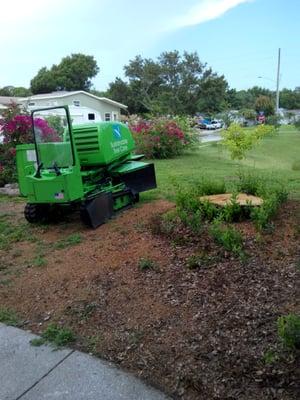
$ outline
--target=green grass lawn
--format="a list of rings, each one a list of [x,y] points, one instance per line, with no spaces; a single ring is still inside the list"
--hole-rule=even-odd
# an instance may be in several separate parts
[[[189,185],[205,176],[210,179],[223,178],[227,180],[234,179],[239,171],[250,172],[260,175],[268,175],[272,179],[280,180],[285,182],[291,198],[295,198],[300,199],[300,171],[293,171],[292,166],[295,161],[300,162],[300,132],[290,126],[280,128],[279,132],[276,136],[266,138],[248,153],[246,159],[241,161],[233,161],[228,153],[221,145],[214,143],[200,145],[198,149],[189,152],[177,158],[165,160],[154,160],[156,170],[158,189],[143,194],[143,200],[149,200],[155,198],[165,198],[172,199],[176,190],[174,185]]]

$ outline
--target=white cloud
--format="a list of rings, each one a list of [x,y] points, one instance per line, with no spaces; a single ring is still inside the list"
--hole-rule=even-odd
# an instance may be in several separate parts
[[[239,5],[240,4],[252,1],[253,0],[202,0],[192,7],[183,15],[172,20],[168,27],[168,30],[172,30],[181,28],[200,24],[217,18],[221,16],[229,10]]]

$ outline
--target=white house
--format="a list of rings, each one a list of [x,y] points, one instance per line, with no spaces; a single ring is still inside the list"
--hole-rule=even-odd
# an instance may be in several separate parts
[[[40,108],[60,106],[66,105],[69,106],[70,113],[73,123],[77,124],[81,123],[101,121],[116,121],[120,120],[121,110],[127,110],[127,106],[123,104],[104,97],[99,97],[90,93],[81,90],[79,91],[74,91],[70,92],[62,91],[45,94],[40,94],[21,99],[19,101],[24,107],[31,111]]]

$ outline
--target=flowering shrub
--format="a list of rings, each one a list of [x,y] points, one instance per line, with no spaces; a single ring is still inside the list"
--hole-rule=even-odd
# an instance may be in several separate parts
[[[194,137],[193,132],[189,124],[184,119],[160,117],[155,119],[147,120],[141,120],[137,119],[129,122],[129,125],[135,139],[137,152],[142,153],[148,158],[169,158],[180,155],[184,150],[194,142]]]
[[[4,184],[14,182],[16,179],[16,165],[15,161],[16,149],[16,145],[20,144],[31,143],[33,142],[32,129],[32,122],[31,117],[23,112],[16,104],[12,103],[3,113],[2,118],[0,118],[0,131],[3,138],[3,144],[0,144],[0,186],[3,186]],[[43,118],[35,118],[34,124],[39,131],[41,141],[47,142],[52,141],[60,141],[59,137],[55,130],[49,126],[49,124]]]
[[[232,159],[236,159],[241,160],[245,158],[248,151],[249,151],[265,137],[274,135],[276,131],[274,127],[270,125],[260,125],[252,129],[243,128],[238,123],[232,123],[227,130],[222,131],[222,135],[223,139],[222,143],[227,149],[230,153]]]
[[[62,140],[56,130],[50,126],[49,125],[48,121],[45,120],[41,118],[34,118],[34,124],[36,137],[38,132],[39,140],[44,143],[49,142],[59,142]]]

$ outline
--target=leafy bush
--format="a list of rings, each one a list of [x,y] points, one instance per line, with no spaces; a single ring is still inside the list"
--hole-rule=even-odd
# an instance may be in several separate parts
[[[292,349],[300,349],[300,316],[294,314],[290,314],[286,316],[282,316],[278,318],[277,323],[278,334],[282,341],[285,347]]]
[[[53,324],[49,324],[45,331],[42,333],[41,338],[34,339],[30,342],[34,346],[39,346],[45,343],[49,342],[58,347],[66,346],[66,345],[75,341],[75,336],[73,332],[68,328],[61,327],[56,324],[52,323]]]
[[[156,270],[158,269],[158,265],[157,264],[154,260],[147,258],[141,258],[139,261],[138,265],[141,271],[149,270]]]
[[[280,117],[277,115],[271,115],[266,118],[266,123],[269,125],[271,125],[277,128],[280,126]]]
[[[263,138],[274,134],[274,127],[269,125],[260,125],[253,129],[242,128],[239,124],[233,122],[227,130],[222,131],[223,142],[222,143],[229,151],[232,159],[236,159],[241,160],[246,157],[246,152],[251,150],[255,144],[256,144]]]
[[[202,231],[203,227],[201,215],[201,211],[200,209],[195,211],[196,212],[189,212],[185,210],[181,209],[178,209],[177,213],[182,223],[190,229],[193,233],[198,234]]]
[[[1,132],[3,136],[3,144],[0,144],[0,187],[7,183],[15,182],[17,178],[15,157],[16,153],[16,145],[20,144],[31,143],[33,142],[32,127],[32,121],[30,116],[25,113],[20,107],[13,103],[4,111],[0,120]],[[48,125],[47,121],[41,118],[35,118],[35,123],[40,130],[47,141],[54,141],[59,140],[58,136],[55,130]]]
[[[143,120],[131,121],[130,126],[134,138],[136,142],[136,148],[137,152],[142,153],[148,158],[156,158],[160,159],[165,158],[171,158],[182,154],[184,150],[192,145],[195,140],[192,129],[186,120],[178,117],[174,118],[162,117],[150,120]]]
[[[232,227],[227,227],[222,224],[219,220],[215,220],[210,228],[210,232],[212,236],[216,242],[224,247],[227,251],[231,252],[236,255],[241,257],[244,255],[243,250],[243,240],[241,235],[239,231]]]
[[[245,157],[245,153],[251,149],[253,144],[253,135],[249,134],[249,131],[243,128],[237,123],[233,123],[227,130],[222,131],[223,142],[221,143],[229,150],[232,159],[237,159],[241,160]]]
[[[199,186],[195,185],[192,189],[179,189],[176,195],[176,206],[177,214],[183,224],[191,229],[192,232],[196,233],[200,233],[203,228],[203,221],[206,220],[210,221],[214,219],[218,214],[218,210],[216,206],[207,201],[200,200],[201,196],[211,192],[213,185],[198,184]],[[220,189],[219,185],[216,189]]]
[[[267,365],[271,365],[278,361],[279,360],[279,356],[278,353],[273,350],[270,349],[265,352],[263,356],[263,362]]]
[[[278,208],[279,203],[277,197],[274,195],[264,200],[263,205],[257,208],[254,208],[251,213],[251,218],[254,222],[256,227],[259,229],[266,229],[269,225],[270,227],[270,220],[275,214]]]
[[[15,149],[9,145],[5,144],[0,144],[0,187],[5,185],[7,183],[11,183],[16,181],[16,175],[15,154]]]
[[[160,232],[168,236],[171,235],[178,224],[178,216],[176,212],[176,210],[171,210],[164,214],[163,214],[160,220]]]
[[[212,263],[214,260],[214,258],[209,256],[206,254],[193,254],[186,260],[186,264],[187,268],[191,270],[200,269],[206,269],[210,267],[211,267]]]
[[[277,212],[281,204],[287,200],[288,194],[284,187],[275,187],[269,186],[264,188],[260,194],[263,199],[263,203],[261,207],[255,208],[251,211],[251,218],[254,222],[257,228],[261,230],[267,228],[269,225],[270,220]]]
[[[300,118],[294,120],[294,125],[296,129],[300,131]]]
[[[244,109],[240,110],[239,114],[243,117],[248,120],[256,120],[256,114],[257,114],[255,110],[253,109]]]
[[[292,164],[292,170],[296,171],[300,171],[300,160],[296,160],[298,161],[294,161]]]
[[[263,199],[263,204],[259,207],[253,208],[251,211],[250,216],[258,229],[264,229],[268,227],[270,220],[276,213],[281,204],[287,200],[288,194],[283,183],[276,181],[273,177],[267,178],[259,177],[252,174],[240,174],[239,179],[236,185],[237,191],[260,197]]]
[[[236,183],[236,190],[239,192],[245,193],[251,195],[258,196],[262,189],[264,185],[264,180],[260,177],[254,174],[248,173],[240,173],[238,176],[238,180]]]
[[[19,320],[15,312],[7,308],[0,307],[0,322],[12,326],[17,326],[19,321]]]

